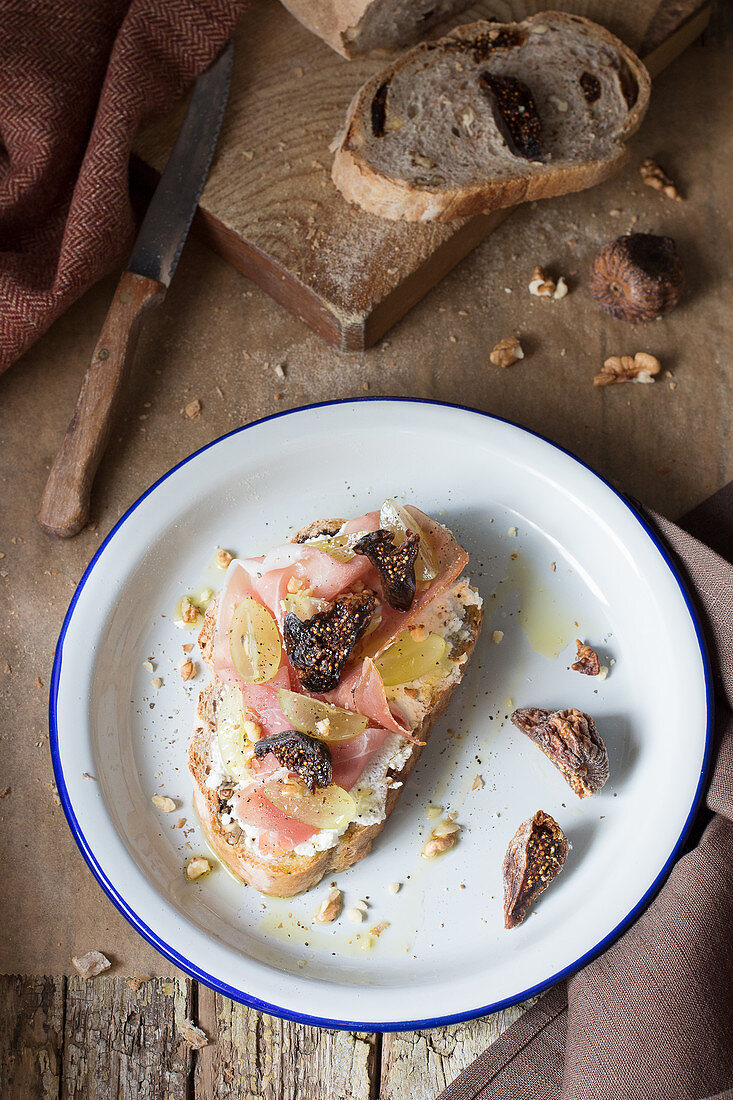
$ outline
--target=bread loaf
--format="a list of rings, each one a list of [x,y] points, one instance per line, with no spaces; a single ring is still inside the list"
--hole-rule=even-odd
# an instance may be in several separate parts
[[[586,188],[612,175],[626,159],[625,142],[639,126],[648,105],[650,80],[644,65],[621,41],[599,25],[578,16],[547,11],[519,23],[480,22],[457,28],[446,37],[411,49],[363,85],[349,106],[345,127],[334,143],[333,181],[348,200],[375,214],[392,219],[445,221]]]

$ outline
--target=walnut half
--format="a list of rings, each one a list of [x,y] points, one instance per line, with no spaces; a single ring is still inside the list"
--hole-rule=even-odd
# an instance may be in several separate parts
[[[510,929],[521,924],[535,900],[551,883],[563,867],[569,846],[561,828],[551,816],[540,810],[520,826],[508,846],[503,864],[505,928]]]
[[[574,708],[553,712],[534,707],[516,709],[511,716],[512,723],[537,744],[563,775],[568,783],[580,798],[590,796],[602,788],[609,776],[609,762],[607,749],[590,716]]]

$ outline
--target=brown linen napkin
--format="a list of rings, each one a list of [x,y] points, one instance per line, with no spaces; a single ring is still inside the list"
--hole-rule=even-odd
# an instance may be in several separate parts
[[[569,980],[554,987],[441,1094],[440,1100],[693,1100],[733,1098],[733,566],[681,528],[655,515],[653,520],[677,558],[705,622],[716,691],[716,725],[707,805],[698,816],[686,854],[679,860],[652,905],[612,947]],[[710,517],[720,508],[719,529],[731,529],[733,494],[729,486],[689,517],[696,529],[710,530]]]
[[[167,110],[222,49],[231,34],[247,0],[34,0],[31,4],[0,0],[0,333],[0,372],[9,366],[84,290],[119,263],[131,246],[134,226],[128,195],[128,167],[133,134],[140,123]]]

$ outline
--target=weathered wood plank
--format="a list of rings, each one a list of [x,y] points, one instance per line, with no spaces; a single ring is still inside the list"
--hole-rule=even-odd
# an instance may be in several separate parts
[[[379,1096],[380,1100],[432,1100],[534,1003],[533,999],[524,1003],[480,1019],[447,1027],[423,1031],[385,1034],[382,1043],[381,1082]]]
[[[7,976],[0,976],[0,1096],[5,1100],[56,1100],[59,1096],[64,1014],[64,978]]]
[[[199,1053],[195,1079],[195,1100],[353,1100],[369,1100],[375,1094],[377,1036],[305,1027],[262,1014],[224,998],[203,986],[199,986],[197,1021],[213,1042]]]
[[[192,1053],[177,1033],[177,1025],[190,1014],[191,995],[190,982],[181,978],[151,979],[134,992],[121,978],[99,978],[87,981],[74,977],[68,979],[64,1036],[62,1100],[142,1100],[185,1100]]]

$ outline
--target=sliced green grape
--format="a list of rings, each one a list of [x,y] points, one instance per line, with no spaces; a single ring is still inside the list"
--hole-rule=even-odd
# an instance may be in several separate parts
[[[405,508],[392,498],[388,498],[383,504],[380,513],[380,526],[395,533],[395,545],[401,545],[405,538],[407,532],[414,532],[420,537],[420,546],[415,566],[416,581],[427,584],[437,576],[438,570],[438,564],[433,549],[425,532]]]
[[[245,717],[241,693],[236,686],[232,685],[225,690],[216,712],[216,726],[219,751],[225,768],[229,774],[239,781],[244,781],[250,776],[249,764],[252,754],[252,746],[248,739],[244,727]]]
[[[264,683],[273,678],[279,669],[281,659],[282,645],[276,622],[268,609],[251,597],[246,596],[235,608],[229,633],[229,642],[232,659],[237,670],[244,681],[251,684]]]
[[[364,532],[357,532],[348,534],[339,534],[332,536],[325,536],[306,544],[325,552],[341,563],[346,563],[354,559],[353,545],[363,536]]]
[[[422,640],[416,641],[408,630],[400,633],[394,642],[375,662],[384,683],[385,687],[393,687],[425,677],[438,670],[448,653],[448,644],[439,634],[430,633]]]
[[[300,621],[307,621],[317,614],[329,609],[332,605],[329,601],[310,595],[306,592],[298,592],[293,594],[287,593],[283,599],[284,613],[293,612]]]
[[[349,740],[363,733],[368,724],[368,718],[357,713],[349,711],[289,690],[282,688],[278,690],[278,700],[287,720],[300,732],[309,734],[321,740],[331,742]]]
[[[354,800],[346,790],[334,784],[324,788],[318,788],[312,794],[300,779],[289,777],[285,779],[272,779],[264,784],[264,794],[271,803],[285,814],[317,829],[341,829],[354,820],[357,810]]]

